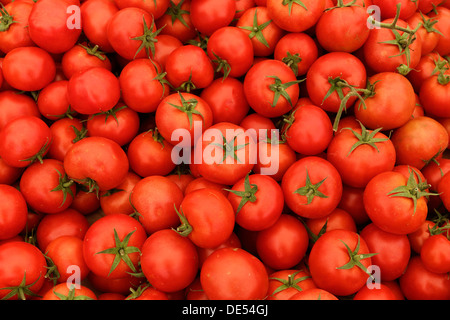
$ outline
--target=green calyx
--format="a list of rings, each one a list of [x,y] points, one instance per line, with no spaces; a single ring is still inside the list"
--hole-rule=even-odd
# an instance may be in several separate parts
[[[420,198],[424,197],[440,195],[436,193],[431,193],[427,191],[431,186],[427,182],[422,180],[422,179],[416,170],[410,168],[409,170],[410,174],[406,184],[395,188],[387,194],[390,197],[401,197],[408,198],[412,200],[414,205],[414,215],[417,209],[417,202]]]
[[[286,57],[282,58],[282,62],[283,62],[289,67],[292,69],[296,77],[298,76],[298,65],[302,60],[302,59],[299,54],[299,53],[292,54],[288,51],[286,54]]]
[[[186,100],[180,92],[178,92],[181,102],[181,107],[180,105],[176,105],[168,102],[168,104],[187,115],[189,123],[189,128],[192,128],[193,120],[193,114],[195,114],[201,116],[201,117],[204,122],[204,117],[200,111],[196,110],[196,108],[198,104],[198,100],[194,98],[187,100]]]
[[[244,191],[240,191],[229,189],[225,189],[225,190],[234,194],[239,197],[241,197],[241,200],[236,211],[236,214],[239,213],[243,206],[248,202],[254,203],[257,199],[256,194],[258,190],[258,186],[255,184],[250,184],[249,177],[250,173],[249,173],[245,176],[244,183]]]
[[[75,295],[76,291],[74,290],[76,290],[75,286],[72,285],[67,295],[64,295],[53,290],[53,293],[61,300],[94,300],[93,298],[83,295]]]
[[[191,28],[189,26],[183,17],[183,15],[189,15],[190,13],[189,11],[181,9],[182,3],[183,5],[184,0],[179,1],[177,5],[171,0],[168,8],[166,12],[171,18],[171,21],[173,25],[177,19],[178,20],[179,20],[182,25],[189,29]]]
[[[360,146],[363,145],[368,145],[372,147],[378,151],[379,153],[379,150],[376,144],[377,143],[383,142],[389,140],[389,138],[388,137],[384,138],[375,138],[375,137],[382,129],[383,128],[379,128],[371,131],[372,130],[367,130],[364,125],[360,122],[359,121],[361,128],[361,133],[359,133],[355,131],[351,128],[343,128],[343,130],[350,130],[352,133],[358,140],[351,148],[347,155],[348,156],[356,149]]]
[[[146,52],[147,57],[150,58],[154,56],[155,54],[155,43],[158,41],[156,37],[162,31],[163,27],[155,31],[152,30],[155,28],[155,24],[154,19],[152,19],[152,23],[149,29],[145,20],[145,16],[143,16],[143,35],[136,37],[130,39],[132,40],[141,41],[141,44],[133,57],[135,58],[143,48]],[[150,54],[151,51],[151,56]]]
[[[185,216],[183,211],[181,207],[180,206],[180,211],[178,211],[175,204],[174,203],[174,208],[181,222],[181,224],[175,231],[179,234],[184,237],[186,237],[191,233],[193,229],[192,227]]]
[[[276,280],[278,281],[282,284],[274,290],[272,294],[272,296],[273,296],[278,293],[290,288],[293,288],[300,292],[302,291],[302,289],[298,284],[303,281],[312,278],[309,276],[300,277],[296,279],[295,278],[299,272],[300,273],[303,270],[300,270],[288,275],[288,279],[283,279],[274,277],[270,277],[269,280]]]
[[[257,9],[255,9],[254,17],[253,18],[253,22],[252,26],[240,26],[239,28],[250,31],[249,38],[251,39],[255,37],[260,42],[265,46],[268,48],[270,47],[267,41],[262,32],[272,21],[273,20],[269,20],[259,25],[258,26],[257,17]]]
[[[218,147],[222,149],[223,153],[223,158],[221,162],[222,164],[228,156],[230,156],[236,161],[240,163],[242,163],[242,162],[237,155],[236,152],[241,149],[246,147],[249,143],[242,144],[238,145],[234,145],[237,138],[237,136],[235,136],[229,141],[226,140],[225,135],[224,137],[222,133],[222,143],[215,143],[215,142],[210,144]]]
[[[51,143],[51,139],[47,138],[46,142],[44,144],[41,148],[36,154],[31,157],[25,159],[19,160],[21,161],[30,162],[30,164],[35,163],[33,162],[39,161],[42,165],[44,155],[45,155],[49,148]]]
[[[271,106],[274,108],[277,104],[280,97],[281,96],[285,98],[292,108],[294,106],[293,105],[289,95],[286,91],[287,88],[291,86],[299,83],[305,80],[306,79],[292,81],[284,83],[282,83],[281,79],[277,76],[266,76],[274,79],[274,83],[273,83],[269,85],[269,89],[274,92],[274,97]]]
[[[14,17],[9,14],[3,4],[1,4],[1,8],[0,11],[1,15],[0,20],[0,32],[3,32],[8,31],[11,25],[18,22],[13,19]]]
[[[114,259],[109,272],[108,276],[114,271],[121,261],[124,261],[129,268],[134,272],[137,271],[133,263],[128,255],[132,253],[140,253],[139,248],[132,246],[128,246],[129,241],[132,235],[136,230],[134,230],[127,234],[122,241],[119,238],[116,229],[114,229],[114,233],[115,247],[109,248],[96,253],[97,254],[114,254]]]
[[[101,60],[101,61],[105,61],[106,59],[105,53],[98,50],[99,46],[97,45],[96,45],[92,48],[85,46],[81,44],[77,44],[81,47],[85,49],[88,55],[94,56]]]
[[[60,171],[56,170],[59,176],[58,183],[58,184],[55,188],[50,191],[52,192],[56,192],[61,191],[63,194],[63,198],[62,202],[60,206],[61,208],[67,200],[67,196],[70,195],[73,199],[74,195],[71,188],[71,187],[74,183],[74,181],[68,178],[67,174],[62,175]]]
[[[42,297],[29,289],[38,282],[40,277],[37,278],[33,283],[26,285],[26,272],[25,270],[21,283],[17,286],[6,287],[0,288],[2,290],[10,290],[10,292],[1,299],[3,300],[7,300],[15,296],[20,300],[26,300],[27,295],[28,296],[33,297]]]
[[[325,178],[319,182],[315,184],[312,183],[309,176],[308,170],[306,168],[306,179],[305,186],[300,188],[293,192],[293,193],[298,194],[307,198],[307,202],[306,205],[310,205],[315,197],[323,198],[327,198],[329,197],[324,194],[318,190],[320,186],[324,183],[327,178]]]
[[[223,76],[222,81],[224,81],[229,75],[231,71],[231,67],[227,60],[220,57],[214,52],[212,52],[215,58],[211,60],[213,63],[217,65],[216,72],[221,72],[222,70]]]
[[[300,0],[283,0],[282,3],[284,6],[288,5],[289,13],[289,15],[291,15],[292,9],[292,7],[294,3],[297,4],[302,7],[306,10],[308,11],[308,10],[304,3]]]
[[[345,246],[348,252],[349,257],[350,259],[347,263],[340,267],[337,267],[337,269],[346,270],[351,269],[356,266],[366,273],[370,276],[372,277],[371,273],[369,271],[361,262],[361,260],[369,258],[377,254],[378,253],[374,253],[362,254],[358,253],[360,248],[360,237],[358,234],[358,241],[354,251],[353,252],[345,242],[341,240],[341,241]]]

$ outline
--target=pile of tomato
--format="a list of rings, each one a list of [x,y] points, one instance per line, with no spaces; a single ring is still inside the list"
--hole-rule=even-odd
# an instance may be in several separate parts
[[[77,299],[120,300],[342,300],[450,300],[450,157],[448,152],[450,129],[450,0],[441,0],[2,0],[0,31],[0,299],[73,300]]]

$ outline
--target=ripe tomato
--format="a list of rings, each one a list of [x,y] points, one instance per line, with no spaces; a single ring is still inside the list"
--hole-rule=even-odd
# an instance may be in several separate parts
[[[65,172],[63,162],[59,160],[51,159],[45,159],[41,162],[34,163],[27,167],[20,178],[20,189],[28,205],[33,209],[39,212],[51,214],[66,210],[72,203],[76,190],[76,184],[68,178]]]
[[[90,289],[82,284],[79,288],[73,286],[70,290],[66,283],[60,283],[55,286],[46,292],[43,296],[41,300],[98,300],[96,294]]]
[[[306,219],[305,223],[307,227],[310,238],[314,241],[324,233],[332,230],[341,229],[357,232],[357,229],[355,221],[351,215],[346,211],[340,208],[336,208],[328,215],[322,218]]]
[[[6,240],[18,235],[25,227],[27,222],[28,210],[26,201],[22,193],[12,186],[4,184],[0,184],[0,193],[2,201],[0,207],[0,240]]]
[[[177,185],[167,177],[163,176],[154,175],[142,179],[136,183],[130,194],[130,202],[133,207],[138,213],[139,221],[144,227],[147,233],[150,234],[162,229],[177,227],[180,223],[175,208],[178,209],[183,199],[183,193]]]
[[[147,279],[155,289],[169,293],[178,291],[187,288],[194,280],[198,272],[198,254],[194,245],[189,239],[180,235],[176,231],[169,229],[163,229],[156,232],[149,236],[142,247],[141,265],[142,271]]]
[[[244,80],[244,93],[251,108],[260,115],[270,118],[278,117],[290,111],[295,105],[299,97],[299,88],[298,81],[293,71],[285,64],[279,60],[271,59],[266,59],[253,65],[246,74]]]
[[[416,1],[410,0],[399,0],[401,1],[393,0],[372,0],[372,3],[380,8],[381,18],[383,19],[394,18],[396,14],[397,9],[397,5],[400,4],[400,19],[407,19],[414,14],[414,12],[418,9],[418,5]]]
[[[277,182],[269,176],[258,174],[248,175],[236,183],[231,189],[226,189],[229,191],[228,198],[236,214],[236,223],[245,229],[255,231],[263,230],[273,225],[278,219],[282,213],[284,206],[284,196],[281,188]]]
[[[51,133],[53,138],[52,142],[48,151],[48,157],[53,159],[63,161],[66,154],[72,145],[78,141],[86,136],[87,132],[86,128],[83,126],[83,122],[79,119],[75,118],[63,118],[54,121],[50,126]]]
[[[339,300],[338,297],[327,291],[319,288],[312,288],[296,293],[295,295],[291,296],[289,300]]]
[[[438,21],[435,25],[435,28],[443,35],[439,37],[438,45],[434,49],[440,56],[444,56],[450,54],[450,38],[449,34],[450,26],[449,20],[450,16],[450,8],[440,6],[435,9],[437,12],[432,11],[428,13],[428,16],[437,20]]]
[[[436,19],[428,17],[425,13],[426,12],[421,10],[418,13],[417,11],[405,21],[410,25],[411,29],[415,29],[420,22],[422,25],[417,31],[421,39],[421,55],[423,56],[431,53],[438,44],[440,35],[434,27],[434,24],[437,23]]]
[[[78,72],[71,77],[68,84],[68,100],[72,109],[81,114],[93,114],[110,110],[119,102],[120,96],[120,84],[118,78],[110,71],[102,67],[94,67],[92,68]]]
[[[213,32],[222,27],[229,25],[232,21],[235,15],[236,9],[236,0],[224,0],[219,2],[212,0],[191,0],[190,15],[192,23],[199,32],[207,36],[211,36]]]
[[[25,242],[14,241],[14,242],[5,243],[0,246],[0,298],[6,300],[26,300],[36,295],[43,285],[45,278],[47,264],[43,253],[36,247],[29,243]]]
[[[439,75],[435,75],[430,77],[423,82],[419,92],[419,97],[425,112],[428,116],[432,117],[436,117],[449,118],[450,114],[447,102],[450,97],[450,74],[441,74]]]
[[[182,224],[176,229],[181,235],[188,237],[196,246],[203,248],[216,248],[228,239],[232,234],[235,223],[235,213],[229,200],[219,191],[215,189],[203,188],[188,193],[184,197],[180,205],[178,215]],[[210,208],[214,208],[213,212]]]
[[[222,73],[224,79],[230,76],[235,78],[243,76],[249,70],[253,63],[254,59],[254,47],[252,42],[243,29],[232,26],[226,26],[215,31],[209,38],[207,46],[207,53],[210,60],[212,61],[216,71]]]
[[[237,248],[222,248],[212,253],[205,261],[200,271],[200,279],[202,287],[210,300],[257,300],[266,298],[269,283],[267,271],[262,262],[255,256],[243,249]],[[241,285],[246,282],[246,286]]]
[[[61,80],[52,82],[45,87],[40,91],[36,102],[38,108],[41,115],[47,119],[52,120],[56,120],[70,115],[75,112],[71,111],[69,101],[67,96],[68,88],[68,80]]]
[[[169,6],[170,2],[169,0],[158,0],[146,1],[126,0],[114,0],[114,3],[121,9],[129,7],[135,7],[143,9],[154,17],[154,19],[158,19],[160,17],[165,13]]]
[[[268,0],[266,5],[269,11],[270,15],[276,25],[283,29],[290,32],[300,32],[305,31],[316,24],[325,9],[325,0],[308,0],[296,1],[292,0],[286,1],[272,0]]]
[[[80,1],[76,0],[44,0],[34,4],[29,16],[28,25],[29,33],[32,41],[41,48],[50,53],[58,54],[65,52],[74,46],[80,36],[82,31],[81,26],[76,26],[76,20],[71,20],[67,13],[73,12],[69,10],[70,6],[79,6]]]
[[[32,116],[25,116],[16,119],[8,123],[3,129],[0,134],[0,157],[8,164],[15,167],[26,167],[36,161],[42,161],[43,157],[47,154],[52,141],[52,134],[50,129],[46,123],[38,117]]]
[[[5,56],[2,65],[3,76],[6,82],[12,87],[18,90],[29,91],[35,91],[43,89],[47,85],[54,80],[56,73],[56,66],[55,62],[50,54],[42,48],[32,46],[30,47],[19,47],[9,51]]]
[[[361,123],[361,128],[356,130],[348,128],[344,129],[334,136],[329,145],[327,151],[327,160],[330,161],[339,172],[344,183],[349,186],[357,188],[363,188],[376,175],[383,172],[393,170],[396,160],[396,155],[394,146],[389,137],[377,130],[367,130]]]
[[[190,12],[190,8],[191,0],[180,0],[178,1],[170,1],[169,6],[165,13],[155,21],[157,28],[160,29],[162,28],[160,35],[169,35],[173,36],[179,40],[184,43],[192,39],[196,36],[196,32],[195,28],[192,23]]]
[[[90,192],[96,191],[96,192],[108,190],[117,187],[125,178],[129,169],[129,163],[125,152],[117,143],[110,139],[102,137],[87,137],[77,142],[68,150],[64,159],[64,168],[68,176],[76,182],[85,185]]]
[[[354,232],[347,230],[333,230],[323,234],[314,244],[311,249],[308,261],[312,278],[317,287],[330,292],[334,295],[341,296],[345,296],[355,293],[364,286],[369,276],[367,268],[372,264],[372,257],[375,253],[370,253],[369,249],[364,239]]]
[[[354,295],[353,300],[397,300],[397,299],[394,293],[389,287],[385,285],[381,283],[380,282],[379,287],[371,288],[364,286]]]
[[[258,255],[262,262],[269,267],[278,270],[294,268],[305,256],[309,242],[308,232],[302,222],[296,217],[283,213],[273,225],[263,230],[259,231],[256,240],[256,247]]]
[[[446,209],[449,210],[450,206],[450,175],[449,173],[445,173],[437,186],[437,190],[439,194],[439,196],[443,203]]]
[[[443,234],[435,234],[430,237],[424,241],[420,254],[421,260],[425,268],[429,271],[436,273],[448,273],[450,270],[450,242],[448,238]]]
[[[322,158],[315,156],[308,156],[296,161],[285,173],[282,179],[281,184],[283,191],[286,205],[299,216],[307,218],[320,218],[328,215],[338,206],[342,193],[342,180],[336,168],[328,161]]]
[[[267,295],[267,300],[288,300],[297,293],[305,291],[316,287],[308,272],[302,269],[298,270],[296,269],[287,269],[285,270],[279,270],[274,272],[269,275],[269,287]]]
[[[102,277],[115,278],[123,278],[130,272],[137,272],[137,268],[140,257],[140,250],[147,237],[145,230],[141,224],[135,219],[126,215],[120,213],[102,217],[93,223],[86,232],[83,242],[83,254],[85,262],[91,271]]]
[[[7,53],[13,49],[19,47],[25,47],[34,46],[34,42],[32,41],[27,27],[30,13],[33,7],[33,3],[24,1],[17,2],[15,1],[4,5],[2,16],[2,32],[0,32],[0,50],[5,53]]]
[[[0,130],[9,122],[19,117],[30,115],[40,118],[42,115],[39,110],[35,101],[30,96],[23,94],[19,94],[19,92],[15,90],[6,90],[0,92]]]

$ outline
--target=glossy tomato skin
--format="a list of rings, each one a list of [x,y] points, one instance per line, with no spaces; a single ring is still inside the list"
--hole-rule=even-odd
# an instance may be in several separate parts
[[[195,38],[196,34],[196,30],[192,23],[190,13],[190,0],[184,0],[170,3],[169,8],[164,14],[155,21],[158,29],[162,28],[160,35],[170,35],[185,43],[191,39]]]
[[[336,168],[328,161],[322,158],[315,156],[309,156],[296,161],[285,173],[281,182],[286,204],[290,209],[301,217],[310,218],[321,218],[331,213],[337,206],[341,198],[342,192],[342,180]],[[313,184],[316,185],[317,192],[309,204],[307,195]],[[308,187],[307,178],[309,176],[310,184]],[[324,182],[317,186],[322,181]]]
[[[289,300],[338,300],[340,299],[328,291],[318,288],[312,288],[296,293],[295,295],[291,296]]]
[[[32,98],[27,95],[18,94],[18,91],[14,90],[5,90],[0,92],[0,130],[9,122],[19,117],[27,115],[31,115],[35,116],[39,118],[42,116],[37,106],[36,102]]]
[[[282,84],[289,83],[297,80],[293,71],[281,61],[272,59],[266,59],[253,65],[246,74],[244,80],[244,91],[248,102],[253,110],[263,116],[270,118],[278,117],[290,111],[297,102],[299,95],[299,87],[297,82],[285,88],[285,93],[289,96],[289,100],[282,96],[276,101],[275,98],[275,89],[270,89],[270,85],[275,85],[277,80],[280,79]]]
[[[47,291],[43,296],[41,300],[63,300],[68,298],[70,290],[66,283],[60,283],[53,288]],[[97,296],[92,290],[82,284],[79,288],[72,289],[74,290],[74,300],[97,300]],[[57,294],[59,294],[66,298],[61,299]]]
[[[42,89],[51,82],[52,82],[56,74],[56,66],[55,62],[50,54],[42,48],[32,46],[30,47],[18,47],[8,52],[4,58],[2,65],[2,70],[5,81],[12,87],[18,90],[29,91],[34,91]]]
[[[338,296],[345,296],[355,293],[364,286],[369,276],[365,271],[355,265],[349,269],[338,269],[348,263],[350,259],[348,251],[344,243],[349,247],[351,251],[355,250],[359,239],[360,246],[357,254],[368,254],[370,253],[366,243],[357,233],[346,230],[334,230],[325,233],[317,240],[311,249],[308,261],[312,278],[315,283],[318,287]],[[367,269],[371,264],[371,258],[360,259],[360,263]]]
[[[68,150],[64,158],[64,169],[69,177],[80,183],[89,183],[86,179],[94,180],[99,191],[109,190],[117,186],[123,181],[129,170],[129,163],[125,152],[116,142],[110,139],[102,137],[88,137],[79,141]]]
[[[381,283],[380,282],[379,287],[371,288],[364,286],[354,295],[353,300],[397,300],[396,297],[390,288]]]
[[[443,234],[436,234],[427,239],[423,244],[421,252],[420,257],[425,268],[430,271],[436,273],[448,273],[450,269],[450,242],[448,238]]]
[[[62,53],[73,47],[81,34],[81,26],[77,26],[76,23],[81,21],[74,19],[70,19],[68,13],[73,13],[73,9],[69,6],[79,6],[80,2],[77,0],[43,0],[32,7],[29,18],[29,30],[30,36],[34,43],[48,52],[56,54]]]
[[[219,3],[213,0],[191,0],[190,14],[192,23],[199,32],[207,36],[211,36],[213,32],[222,27],[229,25],[232,21],[235,15],[236,9],[236,3],[232,0],[224,0]]]
[[[212,253],[205,261],[200,271],[200,276],[201,284],[206,294],[210,300],[247,300],[264,299],[267,294],[269,280],[266,269],[261,261],[256,257],[243,249],[237,248],[222,248]],[[248,286],[242,286],[242,283],[248,283]]]
[[[0,193],[2,201],[0,208],[0,215],[1,219],[0,228],[0,240],[5,240],[13,237],[17,235],[25,228],[27,221],[28,210],[26,201],[21,192],[15,188],[9,185],[4,184],[0,184]]]
[[[109,58],[105,53],[99,52],[98,48],[94,47],[90,47],[85,43],[81,43],[76,45],[64,53],[61,59],[61,66],[64,74],[67,79],[70,79],[72,75],[80,71],[83,71],[93,67],[103,67],[111,72],[112,66],[111,62]]]
[[[176,231],[169,229],[164,229],[156,232],[149,236],[142,247],[141,267],[144,274],[153,287],[166,293],[175,292],[184,289],[193,282],[198,272],[198,264],[199,266],[198,254],[194,245],[189,239],[180,235]]]
[[[53,138],[52,144],[50,146],[48,153],[48,157],[54,159],[62,161],[64,160],[65,155],[72,145],[86,134],[86,132],[82,133],[85,129],[83,123],[80,119],[76,118],[63,118],[54,121],[50,126]]]
[[[267,300],[288,300],[297,293],[305,291],[316,287],[309,274],[306,270],[300,269],[287,269],[275,271],[269,275],[269,287],[267,296]],[[280,292],[280,287],[282,289]]]
[[[437,75],[435,75],[425,80],[420,88],[419,95],[420,100],[425,111],[428,115],[434,117],[449,118],[450,114],[447,103],[450,98],[450,83],[440,82]]]
[[[1,132],[0,137],[0,157],[8,164],[15,167],[19,167],[23,168],[28,166],[34,162],[43,158],[48,152],[48,150],[52,142],[52,134],[50,129],[46,123],[40,118],[33,116],[25,116],[16,119],[8,123]]]
[[[439,37],[439,40],[437,45],[434,49],[439,55],[444,56],[450,53],[450,40],[448,34],[450,27],[449,19],[450,15],[450,8],[446,7],[438,6],[436,9],[437,14],[433,10],[428,13],[429,18],[434,18],[438,20],[434,27],[441,32],[444,36]]]
[[[68,84],[68,97],[71,107],[80,114],[93,114],[110,110],[119,102],[120,96],[120,84],[118,79],[112,72],[105,68],[101,67],[95,67],[82,71],[80,71],[71,77]],[[108,92],[105,96],[104,92]]]
[[[406,186],[408,180],[402,173],[391,171],[387,171],[377,175],[369,181],[364,191],[364,205],[367,213],[371,220],[376,226],[385,231],[396,234],[407,234],[416,231],[425,220],[428,212],[427,202],[424,196],[417,199],[417,206],[415,209],[413,199],[405,197],[388,195],[395,189],[400,186]]]
[[[86,263],[90,270],[100,276],[112,278],[122,278],[126,276],[128,272],[135,272],[140,258],[139,251],[147,238],[147,235],[142,225],[135,219],[126,215],[120,214],[114,214],[102,217],[93,223],[87,231],[83,240],[83,255]],[[119,241],[124,241],[125,237],[129,236],[125,249],[121,247],[130,260],[135,269],[133,270],[122,258],[117,266],[113,267],[113,262],[116,256],[114,253],[102,253],[102,251],[118,246],[115,234],[117,234]],[[126,250],[131,247],[139,249],[131,252],[126,252]],[[116,255],[125,255],[122,251]]]
[[[52,82],[42,89],[40,92],[36,102],[40,113],[44,117],[50,120],[57,120],[61,118],[71,114],[70,106],[67,95],[68,80],[60,80]]]
[[[9,24],[6,30],[0,33],[0,50],[5,53],[7,53],[15,48],[20,47],[34,46],[34,43],[31,39],[28,28],[24,27],[28,24],[29,15],[33,7],[32,3],[24,1],[19,2],[11,2],[5,5],[5,9],[13,18],[14,23]]]
[[[450,174],[446,173],[445,173],[437,186],[437,190],[440,195],[440,199],[442,200],[443,204],[448,211],[450,207],[450,189],[449,185],[450,178]]]
[[[128,7],[137,7],[142,9],[152,15],[154,19],[157,19],[163,15],[169,6],[170,2],[169,0],[165,0],[145,1],[144,2],[133,0],[114,0],[114,3],[121,9]]]

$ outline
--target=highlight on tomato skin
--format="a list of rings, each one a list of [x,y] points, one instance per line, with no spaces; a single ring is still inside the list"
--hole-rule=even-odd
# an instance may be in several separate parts
[[[268,300],[450,300],[450,107],[450,0],[37,0],[0,0],[0,300],[145,300],[179,302],[218,300],[230,301],[227,312],[246,314],[276,313]],[[168,308],[158,302],[155,307],[183,314],[217,316],[217,307]],[[254,300],[247,305],[231,305],[235,300]]]

